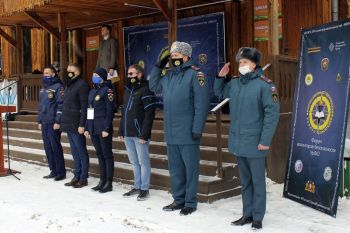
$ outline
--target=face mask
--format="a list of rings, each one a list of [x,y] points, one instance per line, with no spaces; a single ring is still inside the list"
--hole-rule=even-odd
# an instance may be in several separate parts
[[[52,77],[50,76],[43,76],[42,81],[44,82],[46,82],[50,81]]]
[[[175,59],[171,59],[171,61],[174,67],[176,67],[180,66],[184,63],[183,58],[173,58]]]
[[[100,84],[103,80],[101,77],[97,76],[93,76],[92,79],[93,84]]]
[[[68,72],[68,78],[70,79],[74,78],[75,74],[74,72]]]
[[[127,80],[127,85],[131,86],[137,83],[137,76],[133,77],[128,77]]]
[[[248,73],[252,71],[248,65],[240,67],[239,68],[239,73],[243,74],[241,75],[246,75]]]

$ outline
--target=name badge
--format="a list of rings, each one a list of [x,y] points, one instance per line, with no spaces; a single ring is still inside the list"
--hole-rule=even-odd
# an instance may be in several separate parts
[[[88,108],[87,111],[87,119],[90,120],[94,120],[94,108]]]

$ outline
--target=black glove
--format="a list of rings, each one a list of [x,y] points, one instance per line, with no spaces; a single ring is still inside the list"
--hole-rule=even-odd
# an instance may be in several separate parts
[[[202,136],[202,134],[194,133],[192,133],[192,138],[195,140],[199,140]]]
[[[163,69],[169,61],[170,55],[168,55],[166,56],[159,61],[154,65],[157,67]]]

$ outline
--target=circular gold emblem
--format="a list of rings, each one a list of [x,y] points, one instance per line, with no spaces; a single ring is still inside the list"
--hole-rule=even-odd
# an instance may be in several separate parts
[[[99,101],[100,99],[100,95],[98,95],[95,97],[95,101]]]
[[[307,74],[305,78],[305,83],[308,87],[309,86],[313,83],[313,78],[312,74]]]
[[[323,134],[329,127],[332,121],[334,113],[334,109],[333,102],[331,97],[328,93],[324,91],[320,91],[313,95],[308,104],[307,111],[307,121],[310,128],[314,133],[319,134]]]

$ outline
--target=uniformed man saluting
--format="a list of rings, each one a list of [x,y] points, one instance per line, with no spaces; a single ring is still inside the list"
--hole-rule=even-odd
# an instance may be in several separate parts
[[[112,185],[114,172],[114,161],[112,149],[113,126],[114,108],[114,94],[107,79],[107,71],[102,68],[97,68],[92,77],[93,89],[90,90],[88,98],[88,108],[86,125],[84,134],[87,138],[91,138],[93,144],[95,148],[99,164],[100,177],[100,181],[97,186],[93,187],[92,189],[101,193],[112,191],[113,187]]]
[[[61,144],[61,136],[60,127],[62,110],[63,100],[61,96],[61,92],[63,91],[62,81],[57,77],[56,71],[52,67],[48,67],[44,69],[44,75],[42,81],[42,88],[39,95],[38,127],[42,132],[42,136],[44,144],[44,147],[48,162],[51,173],[43,178],[47,179],[54,178],[55,181],[59,181],[66,178],[66,174],[65,163],[63,155],[63,150]]]
[[[277,90],[272,81],[265,77],[259,63],[260,63],[261,53],[255,48],[242,47],[238,52],[236,59],[239,64],[239,68],[240,76],[231,78],[227,76],[230,70],[228,63],[222,68],[214,84],[215,95],[219,97],[230,98],[230,118],[229,151],[236,156],[238,164],[240,180],[242,188],[243,210],[243,215],[239,220],[232,222],[232,225],[244,225],[252,222],[252,229],[262,229],[262,221],[265,214],[266,206],[265,160],[267,154],[279,119],[279,104]]]
[[[174,42],[170,49],[172,68],[168,69],[163,77],[162,72],[169,60],[169,56],[162,59],[156,64],[151,73],[149,85],[151,91],[163,93],[164,124],[165,140],[167,144],[167,149],[172,195],[174,199],[173,203],[163,208],[166,211],[172,211],[181,209],[180,215],[188,215],[195,211],[197,207],[197,196],[199,172],[200,150],[199,145],[209,109],[209,93],[208,84],[205,80],[204,74],[200,71],[191,57],[192,53],[192,48],[188,43],[180,42]]]

